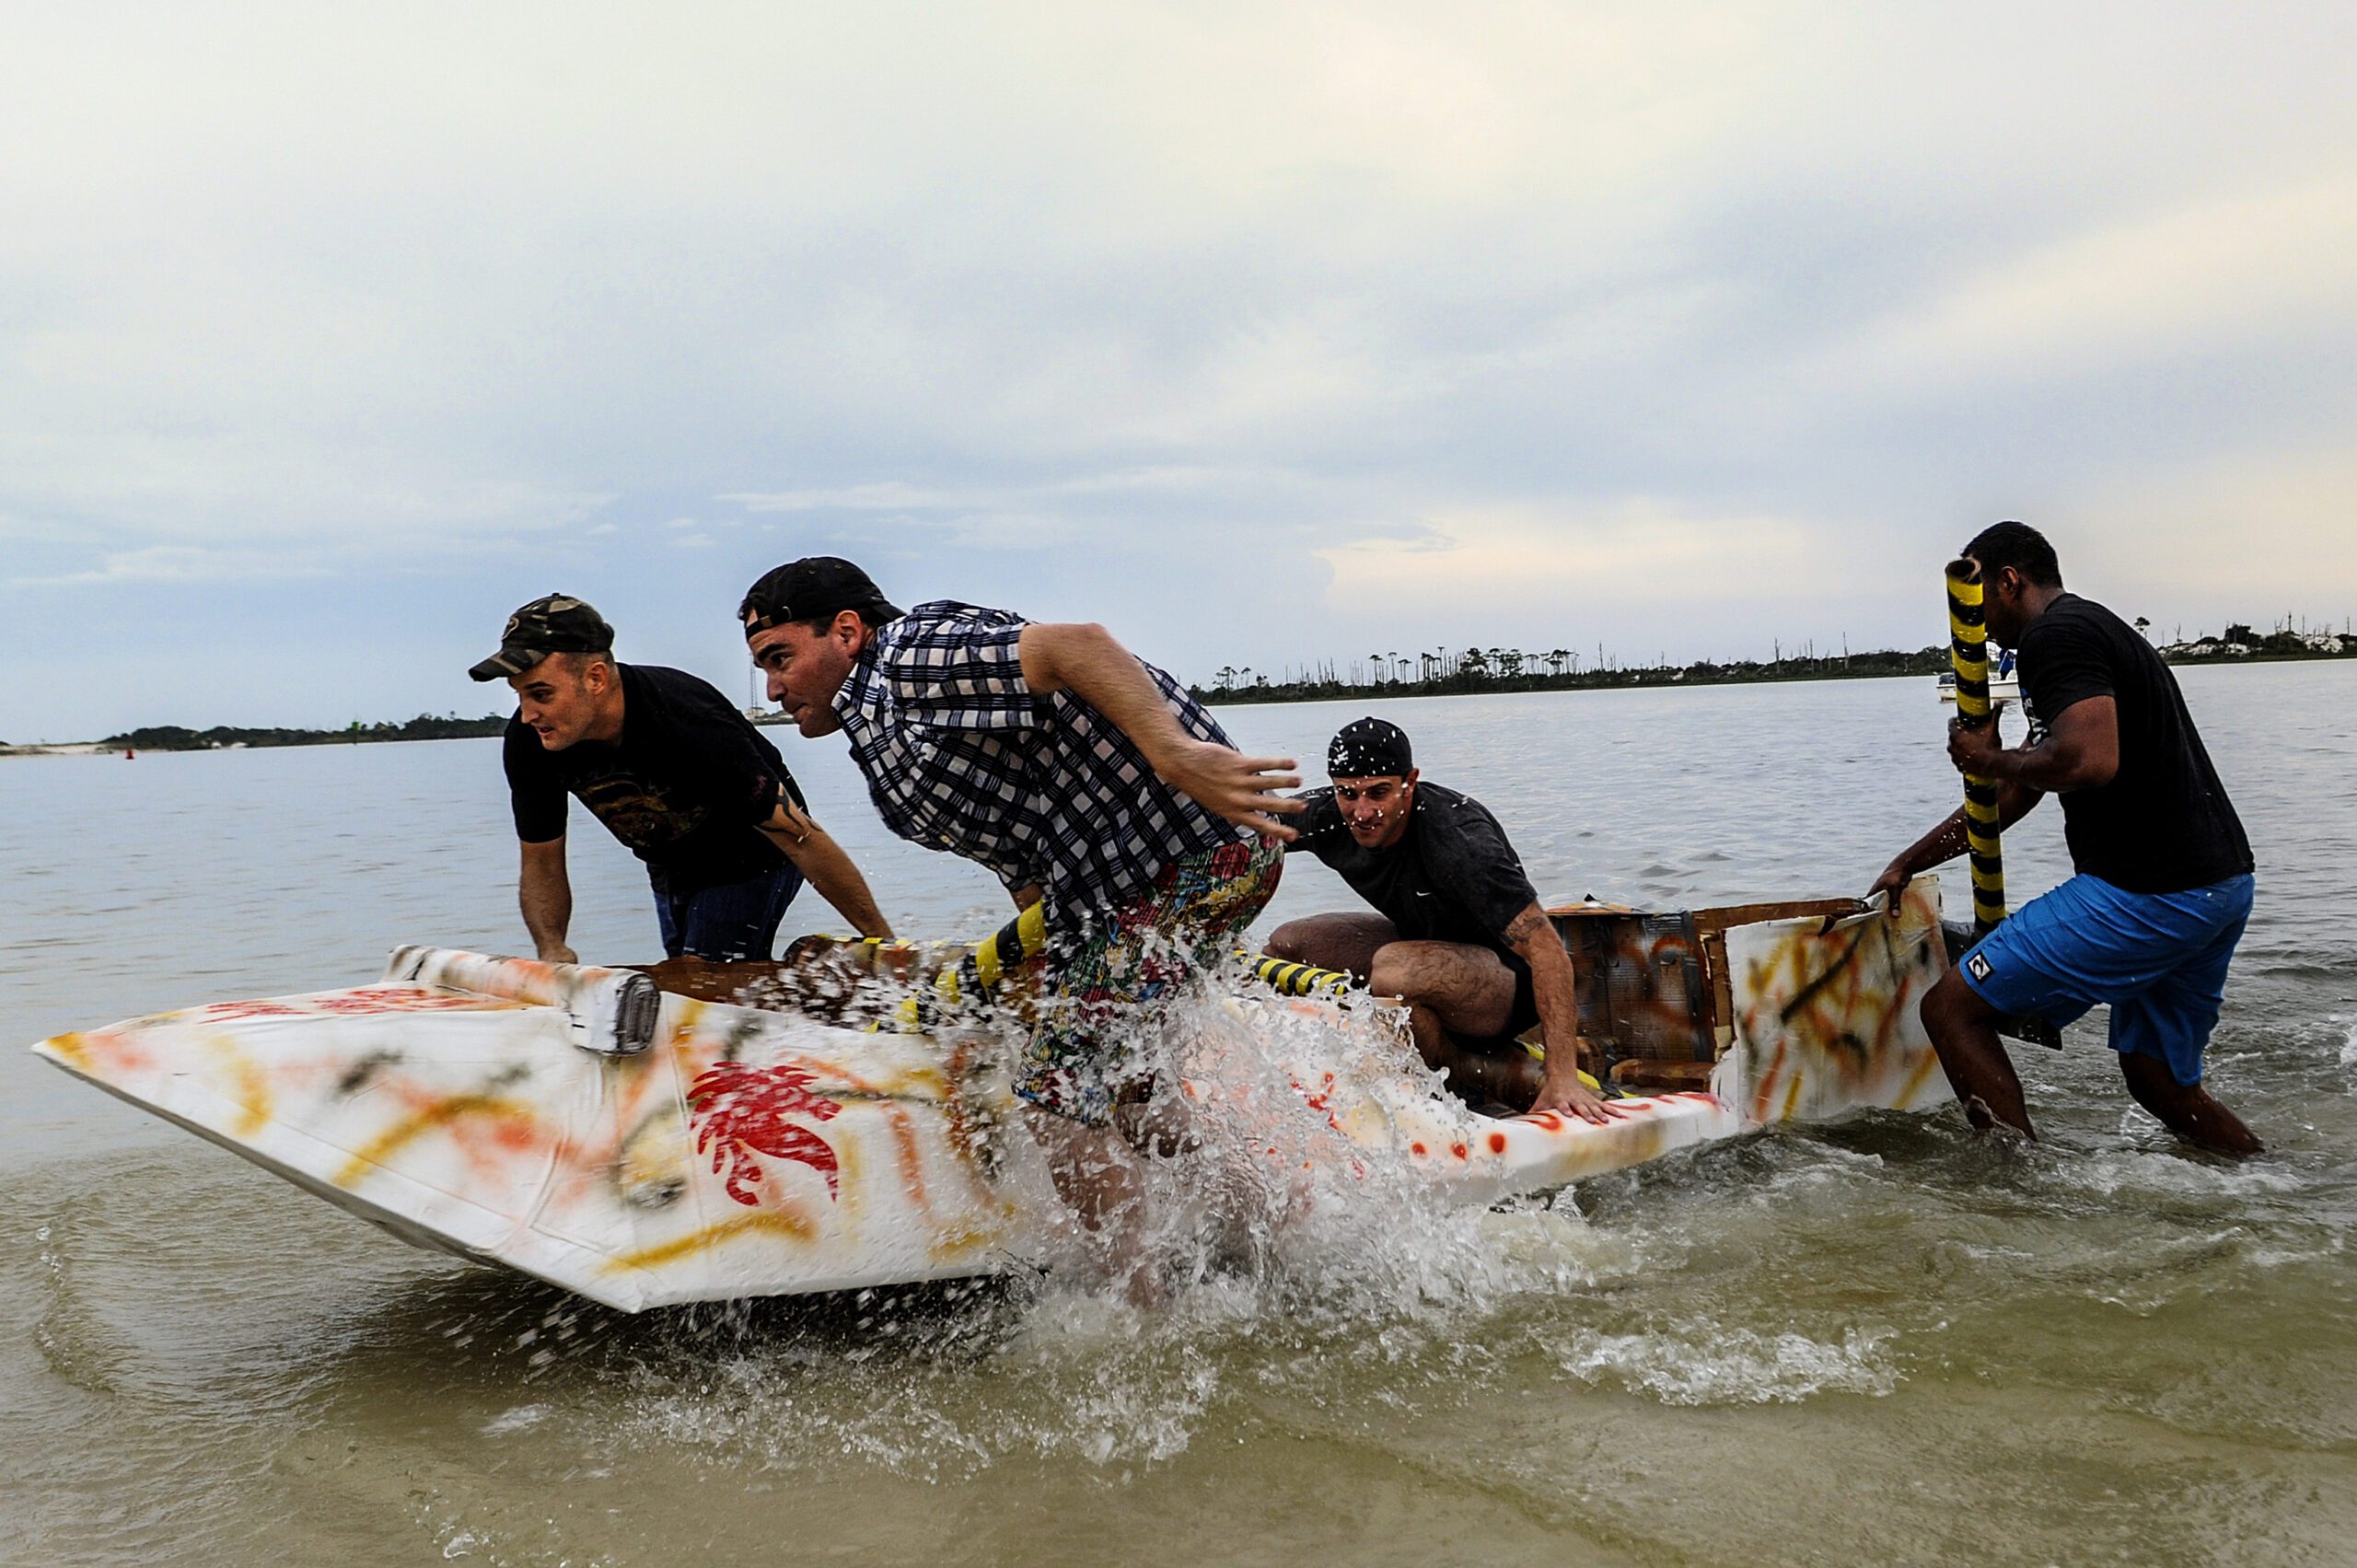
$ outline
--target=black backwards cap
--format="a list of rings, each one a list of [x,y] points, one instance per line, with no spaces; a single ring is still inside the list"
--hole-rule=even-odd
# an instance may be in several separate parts
[[[806,558],[774,568],[756,581],[744,597],[737,612],[748,639],[761,632],[781,624],[832,616],[844,610],[858,610],[873,622],[881,623],[898,618],[902,612],[884,598],[867,573],[846,560],[824,556]]]
[[[471,667],[469,672],[473,680],[487,681],[519,675],[553,652],[610,653],[615,632],[591,606],[574,597],[552,593],[520,607],[506,621],[498,652]]]
[[[1346,778],[1404,777],[1413,768],[1411,746],[1406,733],[1391,723],[1369,715],[1347,725],[1332,738],[1328,754],[1329,776]]]

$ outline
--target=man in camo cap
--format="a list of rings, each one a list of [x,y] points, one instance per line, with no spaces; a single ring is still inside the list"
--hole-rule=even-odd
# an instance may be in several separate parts
[[[591,606],[571,596],[551,594],[519,608],[506,621],[498,650],[469,671],[478,682],[505,679],[520,702],[505,733],[504,760],[520,850],[519,903],[540,958],[577,962],[567,938],[573,900],[565,862],[567,798],[577,799],[646,865],[666,954],[729,961],[770,958],[784,913],[806,879],[865,935],[891,935],[854,863],[809,817],[801,792],[776,749],[718,690],[691,674],[662,667],[622,664],[612,656],[614,632]]]

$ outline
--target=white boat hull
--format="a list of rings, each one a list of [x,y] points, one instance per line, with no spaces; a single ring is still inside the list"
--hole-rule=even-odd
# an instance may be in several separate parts
[[[389,981],[354,989],[192,1008],[42,1041],[33,1051],[76,1076],[191,1130],[412,1242],[517,1270],[618,1308],[861,1287],[983,1273],[1042,1258],[1066,1219],[1009,1090],[1004,1048],[987,1040],[865,1032],[774,1012],[662,994],[646,1050],[623,1056],[584,1048],[610,1027],[617,972],[404,948]],[[1274,1026],[1305,1009],[1320,1014],[1331,1049],[1289,1072],[1293,1105],[1259,1112],[1210,1073],[1183,1086],[1206,1114],[1318,1119],[1327,1159],[1380,1150],[1464,1203],[1548,1189],[1762,1126],[1873,1107],[1916,1109],[1948,1098],[1915,1012],[1920,996],[1945,969],[1934,883],[1922,878],[1895,918],[1874,912],[1831,925],[1817,916],[1734,927],[1725,933],[1730,1016],[1709,1089],[1619,1099],[1606,1126],[1550,1115],[1496,1121],[1465,1109],[1411,1063],[1383,1009],[1248,994],[1223,998],[1224,1017],[1246,1035],[1291,1039]]]

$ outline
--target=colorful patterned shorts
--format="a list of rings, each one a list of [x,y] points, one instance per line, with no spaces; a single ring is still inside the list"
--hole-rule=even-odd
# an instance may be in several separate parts
[[[1154,1065],[1144,1045],[1157,1021],[1144,1006],[1224,960],[1276,889],[1283,866],[1283,844],[1271,838],[1227,843],[1183,857],[1163,869],[1153,894],[1093,923],[1069,952],[1051,951],[1039,1028],[1026,1049],[1015,1088],[1022,1099],[1089,1126],[1108,1125],[1115,1103],[1150,1088]]]

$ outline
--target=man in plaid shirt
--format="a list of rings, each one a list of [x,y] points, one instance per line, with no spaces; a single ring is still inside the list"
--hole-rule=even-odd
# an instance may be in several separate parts
[[[1137,1041],[1153,1028],[1149,1005],[1197,970],[1215,964],[1275,890],[1290,830],[1276,819],[1303,806],[1279,793],[1298,785],[1293,760],[1243,758],[1211,716],[1167,673],[1132,656],[1098,625],[1031,623],[1009,612],[938,599],[903,615],[852,563],[819,556],[780,566],[755,583],[738,609],[753,657],[768,677],[768,691],[807,738],[842,731],[885,823],[907,840],[987,865],[1021,905],[1044,897],[1052,943],[1040,1016],[1016,1086],[1062,1192],[1093,1231],[1118,1228],[1132,1268],[1141,1225],[1139,1176],[1112,1137],[1117,1108],[1144,1100],[1153,1069]]]

